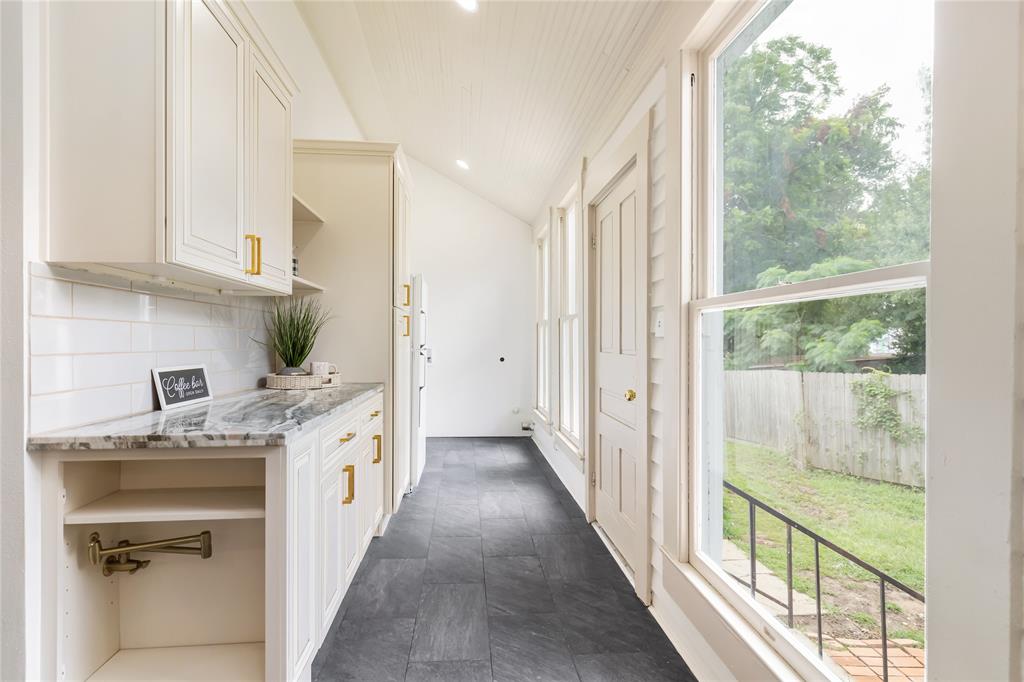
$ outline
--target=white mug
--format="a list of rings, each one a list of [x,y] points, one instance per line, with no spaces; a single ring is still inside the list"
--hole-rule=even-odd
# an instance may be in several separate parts
[[[316,375],[325,375],[337,373],[337,368],[335,364],[327,362],[311,362],[311,374]]]

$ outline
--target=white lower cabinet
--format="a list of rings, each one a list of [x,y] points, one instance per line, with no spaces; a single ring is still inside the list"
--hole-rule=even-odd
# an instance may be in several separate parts
[[[54,450],[41,456],[44,489],[42,578],[45,591],[41,677],[61,681],[147,679],[309,680],[312,664],[371,541],[383,522],[385,487],[380,430],[384,395],[377,393],[353,406],[342,408],[323,425],[283,447],[269,446],[136,450]],[[103,552],[121,543],[168,542],[195,546],[208,530],[208,557],[185,553]],[[104,574],[104,562],[121,562]]]
[[[316,540],[317,515],[316,508],[318,481],[318,434],[311,434],[290,447],[288,453],[287,509],[288,518],[286,547],[288,560],[286,587],[288,595],[287,623],[288,641],[288,666],[291,679],[303,678],[303,672],[310,664],[319,644],[315,605],[318,544]]]

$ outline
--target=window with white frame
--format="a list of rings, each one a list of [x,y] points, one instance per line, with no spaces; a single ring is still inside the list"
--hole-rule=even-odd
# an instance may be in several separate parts
[[[772,628],[778,649],[807,672],[842,679],[866,672],[894,680],[923,675],[924,628],[925,386],[925,292],[929,259],[932,1],[882,3],[854,1],[771,0],[700,57],[701,99],[707,103],[697,141],[705,146],[706,199],[696,235],[695,288],[689,341],[694,461],[690,486],[690,560],[750,621]]]
[[[550,234],[545,231],[537,242],[537,317],[535,334],[536,370],[535,384],[536,392],[536,409],[546,418],[550,418],[550,365],[551,276],[550,261]]]
[[[559,362],[559,431],[576,446],[580,445],[582,376],[581,367],[582,345],[580,321],[581,294],[580,243],[576,206],[574,201],[560,214],[560,257]]]

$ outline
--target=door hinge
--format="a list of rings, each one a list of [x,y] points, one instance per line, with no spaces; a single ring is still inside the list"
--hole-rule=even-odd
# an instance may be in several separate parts
[[[590,482],[592,487],[596,487],[596,472],[592,470],[591,474],[591,478]]]
[[[695,73],[691,73],[690,76],[690,85],[692,88],[695,84]]]
[[[595,233],[592,233],[590,239],[590,243],[591,249],[596,250],[597,246],[597,238]]]

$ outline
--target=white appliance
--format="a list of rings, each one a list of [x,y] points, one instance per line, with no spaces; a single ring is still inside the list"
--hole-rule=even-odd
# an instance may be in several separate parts
[[[412,465],[411,470],[411,483],[413,487],[417,485],[425,465],[426,447],[426,408],[428,367],[432,362],[432,352],[428,345],[427,325],[428,317],[428,289],[421,275],[413,275],[413,291],[411,331],[412,375],[411,444]]]

